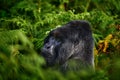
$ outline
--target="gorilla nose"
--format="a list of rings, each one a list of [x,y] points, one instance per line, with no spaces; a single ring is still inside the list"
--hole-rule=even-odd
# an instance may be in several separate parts
[[[46,49],[50,49],[51,45],[50,44],[46,44],[45,47]]]
[[[50,46],[46,46],[46,49],[50,49]]]

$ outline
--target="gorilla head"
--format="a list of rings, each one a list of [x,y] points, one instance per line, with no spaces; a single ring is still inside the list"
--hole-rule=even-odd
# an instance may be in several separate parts
[[[56,66],[57,64],[58,68],[59,68],[63,70],[77,70],[85,68],[88,68],[88,66],[94,67],[94,63],[93,50],[93,44],[94,44],[93,40],[92,33],[89,23],[85,21],[81,20],[75,20],[63,25],[63,26],[51,31],[45,39],[44,41],[44,45],[42,49],[41,48],[41,53],[44,58],[45,58],[47,65],[48,66]]]

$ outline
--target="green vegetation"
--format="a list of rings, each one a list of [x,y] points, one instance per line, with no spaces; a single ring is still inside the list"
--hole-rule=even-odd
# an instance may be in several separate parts
[[[0,80],[120,80],[120,27],[120,4],[119,6],[120,2],[119,0],[1,0],[0,3]],[[75,73],[69,72],[70,73],[64,75],[59,72],[59,71],[48,69],[44,69],[43,66],[45,64],[44,60],[40,55],[40,48],[42,47],[43,41],[49,31],[66,23],[72,20],[87,20],[91,23],[95,42],[94,55],[95,53],[95,73],[86,73],[85,71],[81,72],[79,72],[79,71]]]

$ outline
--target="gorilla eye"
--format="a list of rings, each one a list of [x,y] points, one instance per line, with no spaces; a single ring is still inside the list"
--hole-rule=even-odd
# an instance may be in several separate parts
[[[60,38],[56,37],[55,36],[55,40],[60,41]]]
[[[57,42],[61,42],[62,44],[63,40],[61,37],[55,37],[55,39]]]
[[[61,42],[60,38],[55,37],[51,37],[49,40],[50,43],[59,44]]]

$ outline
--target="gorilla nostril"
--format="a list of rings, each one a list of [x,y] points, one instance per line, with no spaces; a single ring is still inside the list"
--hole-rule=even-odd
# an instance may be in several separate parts
[[[51,45],[47,43],[46,43],[44,47],[47,49],[50,49]]]
[[[48,49],[51,47],[49,46],[45,47]]]

